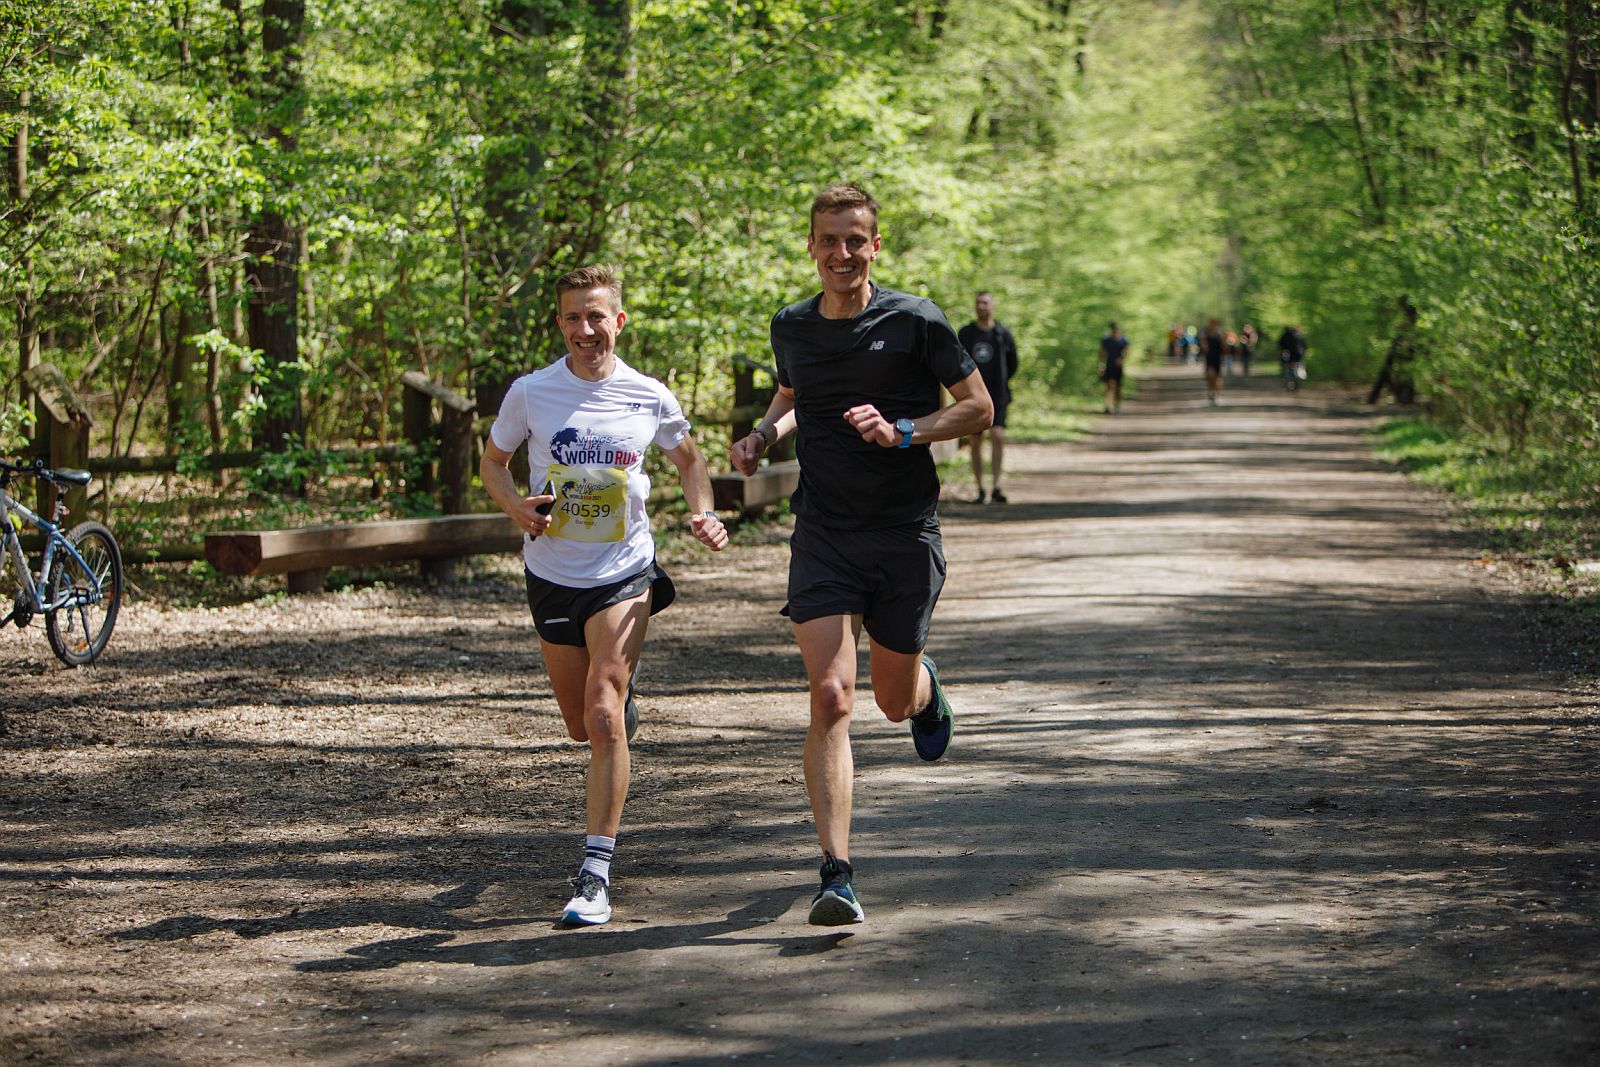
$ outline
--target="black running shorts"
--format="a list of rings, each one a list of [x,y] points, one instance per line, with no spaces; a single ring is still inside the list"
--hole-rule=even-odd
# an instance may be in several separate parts
[[[630,600],[650,589],[650,614],[654,615],[669,606],[675,600],[675,586],[664,570],[653,561],[646,569],[625,580],[588,589],[573,588],[550,582],[525,570],[527,596],[537,633],[545,641],[552,644],[586,647],[584,628],[589,618],[610,606]]]
[[[922,522],[872,530],[838,530],[797,519],[792,539],[787,603],[782,612],[797,624],[834,615],[862,615],[865,630],[880,646],[905,654],[919,653],[926,644],[931,618],[946,576],[938,518],[932,517]]]
[[[991,392],[991,398],[993,405],[993,416],[991,425],[995,427],[1004,428],[1006,424],[1009,399],[1008,390],[1002,390],[997,392]]]

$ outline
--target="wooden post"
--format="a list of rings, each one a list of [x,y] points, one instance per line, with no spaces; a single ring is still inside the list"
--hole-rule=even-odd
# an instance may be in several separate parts
[[[439,478],[441,493],[441,509],[445,515],[465,514],[471,475],[473,448],[474,406],[463,397],[451,394],[460,405],[445,403],[439,430]]]
[[[40,363],[28,370],[22,377],[35,396],[36,427],[31,453],[52,468],[83,469],[87,463],[89,435],[92,419],[87,408],[77,396],[62,372],[51,363]],[[37,484],[37,512],[49,519],[53,512],[56,492],[53,486],[41,480]],[[87,491],[85,487],[73,487],[67,491],[66,502],[68,512],[81,517],[86,513]]]
[[[733,373],[734,379],[733,413],[730,423],[730,445],[751,433],[756,420],[760,418],[770,403],[777,387],[761,388],[755,385],[755,371],[760,370],[773,377],[772,369],[741,357],[735,357]],[[779,443],[765,454],[765,458],[772,463],[788,461],[794,457],[793,435],[788,439]]]
[[[743,361],[735,362],[733,370],[733,406],[735,410],[757,402],[753,368]],[[740,440],[752,432],[753,420],[746,418],[735,418],[730,424],[730,445]]]
[[[402,430],[405,440],[420,452],[426,451],[433,436],[431,409],[431,396],[426,387],[432,384],[421,372],[409,371],[402,375]],[[415,490],[430,494],[434,491],[434,464],[432,459],[422,459],[420,465]]]
[[[407,440],[420,447],[424,441],[436,442],[438,458],[436,480],[432,463],[426,465],[424,490],[430,492],[438,488],[441,511],[447,515],[466,514],[472,466],[476,406],[471,400],[433,381],[419,371],[408,371],[401,377],[405,387],[403,417]],[[453,572],[453,561],[447,558],[423,560],[423,573],[433,581],[449,581]],[[432,401],[438,401],[443,415],[438,424],[432,420]]]
[[[445,514],[460,514],[464,512],[470,478],[475,403],[415,370],[403,373],[402,382],[406,389],[404,415],[406,436],[414,445],[426,440],[436,441],[438,446],[438,481],[441,492],[441,507]],[[432,401],[440,403],[444,418],[438,423],[432,422]]]

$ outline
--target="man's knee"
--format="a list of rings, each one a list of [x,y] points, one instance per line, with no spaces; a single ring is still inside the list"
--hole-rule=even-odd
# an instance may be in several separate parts
[[[623,741],[625,737],[624,710],[626,681],[619,685],[612,678],[592,679],[586,690],[586,705],[583,724],[588,738],[573,738],[577,740],[588,740],[591,745],[597,747],[607,747]]]
[[[811,685],[811,714],[814,722],[830,726],[848,719],[852,710],[854,691],[852,686],[839,678],[824,678]]]

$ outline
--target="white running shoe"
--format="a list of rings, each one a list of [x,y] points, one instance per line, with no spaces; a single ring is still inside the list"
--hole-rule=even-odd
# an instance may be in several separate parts
[[[566,906],[561,918],[562,923],[570,925],[600,925],[609,921],[612,913],[607,882],[591,871],[581,871],[572,881],[574,894]]]

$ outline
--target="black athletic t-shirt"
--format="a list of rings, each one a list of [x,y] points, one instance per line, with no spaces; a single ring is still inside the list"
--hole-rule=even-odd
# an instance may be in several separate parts
[[[941,310],[931,300],[874,286],[869,304],[861,314],[849,319],[828,319],[819,312],[820,295],[785,307],[772,320],[770,334],[780,384],[795,391],[800,479],[790,505],[799,518],[840,529],[875,529],[921,521],[935,514],[940,487],[930,449],[924,444],[902,449],[867,443],[843,416],[848,408],[872,403],[887,420],[921,417],[939,409],[940,385],[954,386],[976,369]]]
[[[1125,335],[1114,336],[1108,333],[1103,336],[1100,343],[1107,370],[1118,370],[1122,368],[1124,354],[1130,343]]]
[[[962,326],[957,337],[975,363],[992,397],[997,404],[1010,402],[1009,380],[1015,372],[1017,363],[1015,341],[1007,328],[998,322],[990,329],[979,327],[975,321]]]

